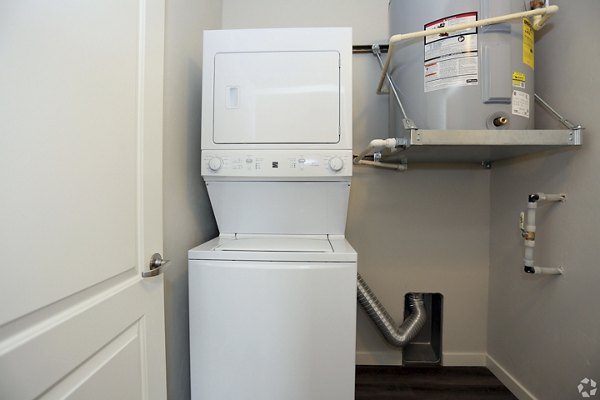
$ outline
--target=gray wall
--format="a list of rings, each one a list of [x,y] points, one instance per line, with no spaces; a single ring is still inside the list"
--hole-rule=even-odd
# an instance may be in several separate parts
[[[583,149],[529,157],[496,165],[492,171],[491,186],[491,256],[488,343],[491,367],[500,372],[521,398],[536,397],[540,399],[581,399],[576,386],[585,376],[600,381],[600,312],[599,307],[600,269],[598,265],[600,258],[600,214],[597,209],[600,196],[600,145],[597,118],[600,109],[597,97],[600,92],[600,41],[597,34],[597,21],[600,16],[600,3],[596,0],[566,1],[552,1],[562,8],[551,24],[540,34],[536,42],[536,91],[568,118],[585,126]],[[542,266],[564,265],[566,275],[559,277],[527,277],[522,271],[523,246],[517,227],[518,213],[526,208],[527,194],[538,191],[552,193],[567,192],[568,198],[565,204],[545,205],[538,209],[538,228],[535,253],[536,263]],[[537,108],[537,128],[561,128],[546,112]]]
[[[412,168],[406,174],[360,167],[355,168],[351,193],[347,237],[359,253],[359,270],[392,314],[399,320],[403,315],[404,293],[411,291],[440,292],[444,294],[444,360],[445,364],[480,365],[485,364],[488,268],[489,260],[489,172],[478,168],[440,168],[429,166],[425,168]],[[284,2],[276,0],[223,0],[223,28],[257,28],[323,26],[352,26],[355,44],[387,43],[388,34],[387,0],[289,0]],[[371,55],[355,55],[353,66],[354,151],[359,152],[372,138],[387,137],[388,106],[387,97],[374,95],[380,69]],[[401,351],[388,346],[361,310],[358,316],[357,362],[365,364],[401,364]]]
[[[165,275],[165,302],[168,399],[189,399],[189,377],[188,296],[187,269],[187,250],[218,234],[200,171],[200,141],[202,58],[202,33],[204,29],[219,29],[221,19],[221,2],[210,0],[166,0],[164,106],[164,256],[172,261]]]
[[[600,258],[600,247],[596,243],[600,233],[600,214],[592,210],[600,195],[597,132],[592,114],[599,109],[593,97],[600,89],[597,65],[600,61],[600,45],[593,31],[600,7],[596,0],[557,3],[562,7],[553,24],[538,35],[536,62],[537,91],[572,119],[586,125],[583,150],[536,156],[496,164],[491,172],[475,168],[439,166],[412,166],[406,174],[356,167],[351,196],[347,235],[359,253],[359,269],[395,318],[403,314],[402,298],[406,291],[426,291],[444,293],[444,355],[446,364],[482,364],[487,349],[490,365],[522,398],[559,399],[579,398],[575,386],[585,375],[600,381],[600,313],[593,305],[600,273],[594,262]],[[199,159],[202,30],[219,28],[222,20],[224,28],[315,26],[353,26],[355,44],[384,43],[388,35],[387,0],[330,0],[326,1],[224,0],[221,15],[221,1],[167,0],[165,72],[165,255],[174,261],[166,277],[166,302],[169,399],[186,399],[189,394],[187,315],[187,249],[217,234],[208,199],[200,178]],[[387,135],[387,98],[373,95],[379,69],[371,55],[355,55],[354,60],[354,150],[359,151],[370,139]],[[537,191],[566,192],[569,197],[565,204],[545,207],[539,211],[540,229],[536,258],[541,265],[565,265],[566,275],[560,278],[523,276],[522,270],[522,242],[516,229],[518,213],[526,207],[526,194]],[[388,347],[361,310],[358,317],[358,362],[380,364],[400,363],[402,352]],[[538,128],[560,127],[538,108]]]

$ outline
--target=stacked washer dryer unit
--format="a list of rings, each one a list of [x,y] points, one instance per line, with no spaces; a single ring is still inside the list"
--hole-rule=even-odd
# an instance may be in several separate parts
[[[192,398],[204,400],[349,400],[354,398],[354,381],[356,313],[356,254],[344,237],[352,167],[351,106],[351,30],[347,28],[229,30],[205,32],[204,43],[202,148],[202,171],[221,236],[189,251],[190,333]]]

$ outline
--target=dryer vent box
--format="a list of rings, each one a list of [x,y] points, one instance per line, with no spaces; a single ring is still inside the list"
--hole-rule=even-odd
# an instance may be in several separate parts
[[[414,340],[402,349],[403,366],[422,366],[441,365],[442,361],[441,357],[442,351],[442,323],[443,295],[439,293],[424,293],[425,308],[427,315],[427,319],[426,323]],[[411,314],[408,305],[408,293],[405,296],[405,319]]]

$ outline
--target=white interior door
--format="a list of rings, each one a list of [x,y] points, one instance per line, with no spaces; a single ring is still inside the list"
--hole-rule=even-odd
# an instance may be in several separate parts
[[[97,399],[162,399],[166,397],[164,342],[163,275],[141,279],[152,253],[162,251],[162,103],[164,16],[164,0],[53,0],[0,1],[0,235],[0,399],[66,398]]]

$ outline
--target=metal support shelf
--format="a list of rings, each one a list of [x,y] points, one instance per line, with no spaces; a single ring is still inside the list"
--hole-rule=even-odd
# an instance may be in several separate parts
[[[489,167],[491,162],[542,151],[560,148],[581,146],[581,128],[560,130],[431,130],[415,129],[407,130],[406,136],[399,139],[405,143],[402,149],[397,149],[392,155],[386,156],[381,160],[388,162],[398,158],[406,158],[409,163],[418,162],[480,162]]]
[[[497,129],[465,130],[437,130],[421,129],[408,117],[391,76],[387,72],[381,56],[382,52],[381,45],[373,44],[370,51],[377,59],[383,70],[383,76],[387,80],[390,90],[389,94],[393,96],[401,112],[404,129],[391,141],[380,139],[373,140],[366,149],[354,158],[354,163],[404,171],[409,163],[467,163],[472,162],[481,163],[485,168],[490,168],[492,162],[544,151],[566,148],[579,148],[582,144],[582,126],[571,122],[560,114],[538,95],[534,94],[535,100],[568,129],[552,130],[519,130]],[[358,53],[366,53],[368,46],[355,46],[354,50]],[[369,153],[373,153],[373,162],[364,159]]]

